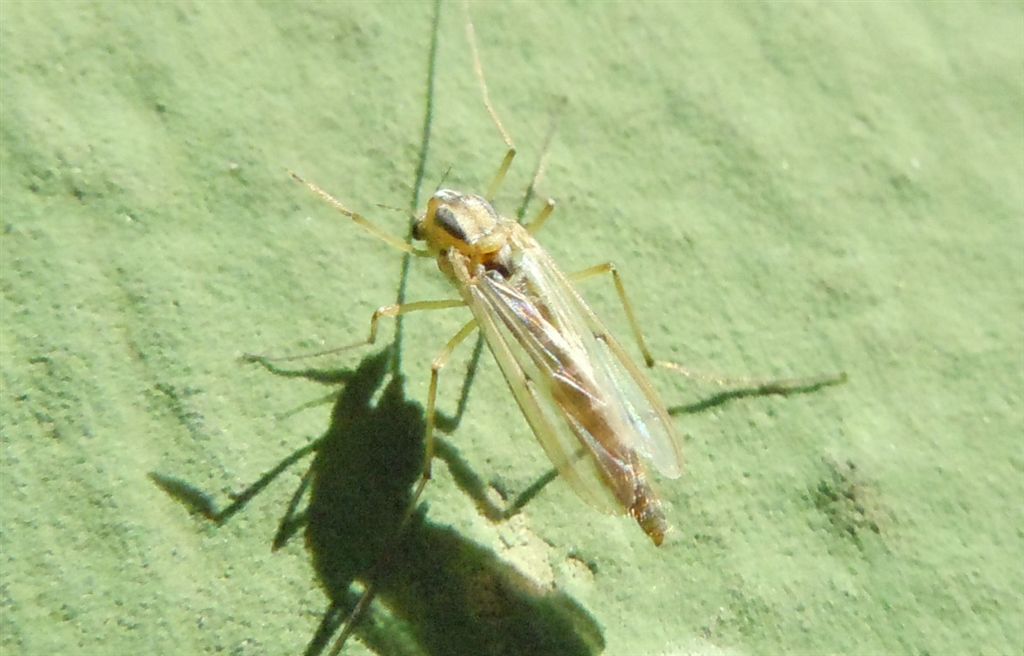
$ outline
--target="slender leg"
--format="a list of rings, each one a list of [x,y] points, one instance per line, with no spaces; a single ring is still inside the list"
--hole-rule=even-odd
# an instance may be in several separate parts
[[[475,319],[466,323],[449,341],[432,363],[426,415],[425,450],[423,473],[421,480],[414,493],[411,506],[415,504],[418,500],[426,483],[431,477],[431,462],[435,451],[434,436],[436,417],[436,395],[440,372],[447,363],[455,348],[465,340],[478,327]]]
[[[693,371],[676,362],[655,359],[650,352],[631,303],[626,292],[621,276],[611,261],[570,274],[570,278],[576,281],[581,281],[599,275],[608,273],[612,275],[619,299],[645,363],[648,368],[659,366],[670,370],[692,379],[702,380],[722,386],[742,386],[752,389],[761,394],[779,394],[784,395],[826,385],[838,384],[846,381],[847,377],[846,372],[801,378],[787,379],[765,379],[725,377],[712,376]]]
[[[582,281],[603,274],[610,273],[613,277],[616,290],[636,341],[640,349],[647,367],[653,367],[656,363],[648,348],[631,303],[628,298],[621,277],[613,262],[607,262],[570,274],[570,278],[576,281]]]
[[[488,201],[493,201],[512,163],[517,151],[511,137],[504,126],[490,99],[489,92],[477,43],[475,29],[469,13],[468,6],[464,5],[466,20],[467,41],[470,47],[476,76],[481,90],[483,102],[488,113],[507,147],[507,151],[494,177],[487,190],[486,197]],[[521,219],[545,171],[550,144],[557,127],[557,114],[553,118],[543,144],[540,157],[525,196],[517,212],[517,216]],[[554,201],[549,199],[528,228],[531,233],[537,232],[554,209]]]
[[[377,336],[379,320],[384,317],[393,318],[417,311],[446,309],[465,306],[464,301],[456,299],[443,299],[445,300],[422,301],[412,302],[399,305],[395,304],[381,307],[374,312],[371,318],[369,335],[365,340],[348,345],[312,353],[290,356],[269,356],[245,354],[242,359],[248,362],[266,363],[272,361],[283,361],[319,357],[374,344]]]
[[[486,197],[489,202],[493,200],[509,169],[516,154],[516,149],[510,135],[505,129],[496,111],[491,103],[482,64],[477,45],[475,30],[467,7],[464,5],[466,20],[466,32],[473,59],[474,69],[482,94],[483,101],[486,109],[499,132],[507,148],[507,151],[497,172],[488,188]]]
[[[420,477],[396,531],[394,541],[398,540],[406,528],[422,494],[431,476],[431,463],[435,452],[434,435],[437,386],[440,372],[447,363],[454,350],[477,328],[476,320],[471,320],[462,327],[448,342],[432,363],[426,413],[426,427],[424,441],[424,457]],[[330,652],[330,656],[337,656],[354,629],[358,621],[369,606],[376,594],[376,583],[378,576],[387,566],[391,557],[394,544],[385,547],[384,552],[371,571],[364,592],[344,623],[341,631]]]
[[[527,230],[530,234],[537,234],[550,216],[552,214],[555,207],[555,201],[549,198],[538,212],[534,219],[526,226]]]
[[[369,233],[393,247],[404,252],[421,257],[432,257],[431,253],[425,249],[415,248],[401,239],[382,229],[359,213],[350,210],[330,194],[314,183],[306,180],[294,172],[288,171],[292,178],[305,186],[316,195],[342,214],[350,218],[358,225]]]
[[[545,173],[551,144],[558,126],[561,110],[567,102],[565,98],[562,98],[558,108],[553,112],[548,129],[544,139],[533,175],[516,212],[517,219],[521,224],[529,204],[542,180]],[[554,204],[549,198],[548,203]]]

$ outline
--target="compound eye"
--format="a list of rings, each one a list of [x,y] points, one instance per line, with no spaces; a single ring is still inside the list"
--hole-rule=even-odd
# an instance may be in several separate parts
[[[435,221],[445,232],[457,240],[465,242],[467,238],[466,234],[459,223],[455,215],[449,208],[443,206],[436,209],[435,216]]]

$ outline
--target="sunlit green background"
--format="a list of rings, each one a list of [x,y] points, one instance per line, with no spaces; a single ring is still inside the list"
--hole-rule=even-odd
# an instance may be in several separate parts
[[[491,523],[441,463],[395,580],[349,648],[351,653],[438,654],[482,640],[464,653],[533,654],[579,639],[580,653],[665,656],[689,654],[1020,653],[1024,646],[1024,457],[1021,446],[1024,345],[1024,14],[1019,3],[493,4],[472,6],[492,98],[521,152],[498,203],[512,209],[529,179],[551,118],[566,98],[542,190],[560,203],[542,239],[567,270],[613,259],[623,272],[654,351],[712,374],[790,376],[846,370],[850,383],[804,396],[740,399],[688,412],[720,390],[661,373],[654,377],[684,436],[688,472],[678,481],[657,480],[676,530],[658,550],[632,522],[594,513],[556,480],[507,523]],[[327,386],[238,364],[241,352],[296,353],[346,344],[364,336],[372,309],[395,300],[402,259],[312,197],[286,176],[294,168],[397,233],[405,232],[425,111],[432,4],[46,3],[0,2],[0,181],[2,305],[0,428],[0,649],[6,654],[301,654],[309,646],[329,604],[301,531],[274,554],[270,543],[310,460],[289,468],[222,526],[213,526],[152,482],[152,472],[202,490],[218,507],[336,423]],[[475,86],[460,4],[441,10],[431,145],[423,185],[478,189],[488,182],[504,151]],[[495,499],[527,489],[549,467],[486,352],[463,421],[447,441]],[[448,311],[404,322],[402,402],[424,402],[430,360],[466,316]],[[410,269],[409,298],[446,297],[445,283],[426,261]],[[585,292],[614,330],[627,334],[610,284],[597,280]],[[456,355],[441,386],[442,408],[453,410],[472,344]],[[576,622],[549,643],[529,641],[524,626],[546,626],[558,606]],[[371,348],[296,367],[356,367]],[[336,507],[332,521],[359,536],[351,508]]]

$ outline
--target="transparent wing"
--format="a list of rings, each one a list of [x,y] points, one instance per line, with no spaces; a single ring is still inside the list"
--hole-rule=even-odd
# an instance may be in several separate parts
[[[583,302],[539,245],[527,245],[523,250],[510,280],[495,273],[489,274],[468,288],[468,301],[520,407],[552,462],[581,497],[600,510],[620,513],[631,506],[644,483],[642,467],[637,456],[650,460],[661,473],[673,479],[681,473],[681,453],[673,426],[649,382]]]

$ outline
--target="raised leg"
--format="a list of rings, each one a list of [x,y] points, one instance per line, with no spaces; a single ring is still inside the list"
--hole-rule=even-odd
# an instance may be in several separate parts
[[[489,202],[493,201],[508,171],[517,152],[511,137],[504,126],[490,99],[489,92],[477,43],[475,30],[467,5],[464,5],[467,37],[473,59],[474,69],[481,91],[483,102],[488,113],[508,149],[498,169],[487,190],[486,197]],[[535,171],[517,213],[517,217],[521,220],[545,171],[550,144],[557,127],[557,113],[553,117],[548,132],[545,137]],[[531,233],[537,233],[554,208],[554,201],[549,198],[534,220],[529,224],[528,229]]]
[[[553,212],[555,207],[555,201],[549,198],[538,212],[534,219],[525,227],[530,234],[537,234]]]
[[[471,320],[460,329],[448,342],[432,363],[426,413],[426,425],[424,441],[424,455],[420,478],[414,490],[395,534],[396,541],[400,538],[407,526],[422,494],[431,476],[431,464],[435,450],[434,438],[436,398],[439,375],[454,351],[477,327],[476,320]],[[376,594],[376,582],[379,575],[387,568],[394,544],[385,547],[382,555],[375,564],[369,575],[364,592],[344,623],[341,631],[330,652],[330,656],[337,656],[354,629],[359,619],[369,606]]]
[[[405,241],[380,228],[362,215],[347,208],[337,199],[314,183],[310,182],[293,172],[288,171],[292,178],[303,185],[342,214],[350,218],[359,226],[374,236],[399,250],[421,257],[432,257],[431,253],[427,250],[414,247]]]
[[[522,223],[529,205],[546,171],[547,160],[550,153],[550,147],[556,131],[562,108],[567,101],[563,98],[559,106],[552,115],[548,129],[544,139],[533,175],[516,212],[517,220]],[[535,220],[530,226],[531,233],[537,231],[544,220],[539,223]],[[548,198],[547,203],[553,207],[554,201]]]
[[[690,378],[713,383],[722,386],[740,386],[751,389],[758,394],[787,394],[805,391],[828,385],[838,384],[846,381],[847,377],[845,372],[800,378],[786,379],[761,379],[741,377],[719,377],[696,372],[676,362],[655,359],[650,352],[631,303],[626,292],[621,275],[611,261],[570,274],[570,278],[576,281],[581,281],[599,275],[608,273],[612,275],[616,290],[637,344],[642,354],[646,366],[650,368],[660,366]]]
[[[496,111],[491,103],[482,64],[477,45],[475,30],[467,7],[464,5],[466,20],[466,28],[467,38],[473,59],[474,70],[480,86],[484,104],[487,111],[500,134],[507,148],[507,151],[497,172],[488,188],[486,197],[489,202],[493,200],[509,169],[516,154],[516,149],[510,136],[504,127]]]
[[[465,306],[463,300],[453,299],[443,299],[445,300],[422,301],[412,302],[399,305],[395,304],[381,307],[374,312],[371,318],[369,335],[365,340],[344,346],[312,353],[289,356],[270,356],[247,354],[243,355],[243,360],[265,364],[272,361],[282,361],[295,360],[328,355],[360,347],[374,344],[377,336],[379,320],[383,318],[393,318],[416,311],[445,309]]]

